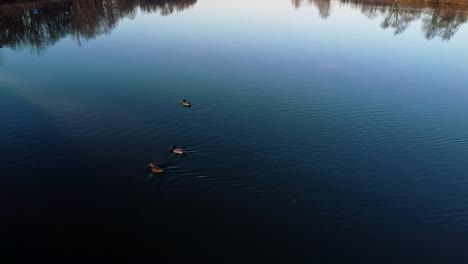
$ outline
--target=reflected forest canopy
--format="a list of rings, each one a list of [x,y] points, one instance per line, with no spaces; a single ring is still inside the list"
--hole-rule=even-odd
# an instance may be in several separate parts
[[[144,12],[158,12],[163,15],[168,15],[176,11],[180,11],[190,7],[198,0],[105,0],[101,1],[89,0],[47,0],[43,1],[1,1],[0,6],[0,47],[20,48],[25,47],[31,47],[35,50],[40,51],[66,37],[71,36],[79,43],[83,40],[91,39],[99,35],[109,33],[117,24],[120,19],[127,17],[134,18],[137,12],[138,8]]]
[[[0,47],[7,47],[15,49],[26,47],[30,47],[34,50],[40,51],[66,37],[71,35],[79,44],[83,40],[91,39],[99,35],[109,33],[122,18],[134,18],[139,8],[143,12],[157,12],[163,15],[168,15],[176,11],[181,11],[194,5],[198,0],[104,0],[100,1],[90,0],[51,0],[35,1],[5,0],[0,2]],[[468,0],[460,0],[429,2],[421,0],[339,0],[340,4],[350,5],[359,10],[370,19],[382,19],[381,26],[385,28],[392,28],[396,34],[404,32],[413,21],[420,20],[422,24],[422,29],[427,39],[439,37],[446,41],[453,37],[462,24],[466,23],[468,19]],[[320,16],[326,19],[332,12],[332,0],[292,0],[292,4],[297,8],[307,5],[314,5],[318,8]]]
[[[439,37],[445,40],[450,40],[455,34],[462,24],[466,23],[468,19],[468,0],[439,1],[407,0],[400,1],[396,0],[339,0],[340,4],[350,5],[352,7],[359,10],[366,16],[371,19],[375,19],[383,17],[381,24],[382,28],[392,28],[396,34],[402,33],[409,27],[410,23],[417,20],[421,20],[422,24],[422,29],[427,39]],[[332,5],[331,0],[292,0],[292,4],[298,9],[302,6],[313,5],[318,8],[320,16],[325,19],[330,16],[332,9]]]

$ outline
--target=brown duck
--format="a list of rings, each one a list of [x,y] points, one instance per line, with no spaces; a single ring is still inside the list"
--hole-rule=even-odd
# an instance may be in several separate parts
[[[165,170],[164,169],[158,166],[151,162],[151,163],[148,164],[148,167],[152,173],[161,173]]]

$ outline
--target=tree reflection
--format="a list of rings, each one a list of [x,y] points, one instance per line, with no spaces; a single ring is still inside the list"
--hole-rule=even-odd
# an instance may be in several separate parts
[[[414,10],[409,9],[409,10],[402,8],[400,2],[396,2],[387,8],[387,15],[386,15],[381,27],[386,28],[390,27],[395,29],[395,34],[399,34],[406,30],[411,22],[417,19],[421,16],[421,11],[416,9]]]
[[[100,1],[90,0],[51,0],[34,2],[16,1],[3,1],[0,5],[0,46],[6,46],[12,48],[30,47],[39,51],[67,36],[72,36],[80,43],[82,39],[90,39],[102,34],[108,33],[117,25],[118,21],[125,17],[134,18],[138,8],[144,12],[158,12],[163,15],[168,15],[174,12],[183,10],[195,4],[197,0],[104,0]]]
[[[381,25],[384,28],[393,28],[396,35],[405,31],[413,21],[421,20],[422,24],[422,29],[427,39],[431,39],[438,36],[444,40],[448,40],[453,37],[462,24],[466,23],[468,19],[468,0],[459,0],[455,3],[445,2],[431,2],[412,0],[405,0],[401,1],[395,0],[340,0],[340,4],[346,4],[356,9],[360,9],[363,14],[372,19],[383,16],[383,21]],[[306,5],[315,5],[319,10],[321,17],[326,18],[330,15],[331,8],[330,5],[331,0],[292,0],[292,4],[297,8]]]
[[[314,5],[318,8],[320,16],[325,19],[329,17],[331,12],[331,4],[330,0],[292,0],[293,5],[297,8],[299,8],[304,5]]]
[[[427,38],[430,39],[438,36],[442,38],[447,40],[454,36],[454,35],[461,25],[467,22],[468,18],[467,14],[454,9],[450,5],[444,4],[439,4],[432,12],[432,16],[427,16],[422,19],[423,23],[423,29]]]

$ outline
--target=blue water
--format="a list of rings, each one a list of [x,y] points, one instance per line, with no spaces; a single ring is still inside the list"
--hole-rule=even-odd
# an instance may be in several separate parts
[[[99,253],[114,257],[123,255],[131,259],[210,261],[315,263],[466,263],[468,259],[468,98],[467,7],[446,5],[402,6],[384,2],[378,5],[363,2],[264,0],[133,1],[129,0],[103,1],[72,0],[0,5],[0,170],[0,207],[2,211],[2,250],[17,257],[37,254],[72,255]],[[163,174],[151,175],[145,166],[152,161],[166,168]],[[167,151],[171,145],[183,146],[188,154],[180,158]],[[182,98],[192,101],[192,108],[180,107]]]

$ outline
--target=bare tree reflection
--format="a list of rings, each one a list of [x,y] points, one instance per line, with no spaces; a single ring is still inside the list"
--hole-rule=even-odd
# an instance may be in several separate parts
[[[449,5],[445,4],[439,4],[432,12],[432,16],[427,16],[422,19],[423,23],[423,29],[427,38],[430,39],[438,36],[443,39],[448,40],[453,37],[462,24],[466,23],[468,19],[467,14],[454,9],[454,8]]]
[[[409,10],[402,8],[400,2],[395,2],[389,7],[385,18],[382,24],[382,28],[386,28],[390,27],[395,29],[395,34],[399,34],[406,30],[411,22],[419,18],[421,14],[421,11],[416,9],[414,10],[409,9]]]
[[[297,8],[299,8],[304,5],[314,5],[318,8],[320,16],[325,19],[329,17],[331,13],[331,4],[330,0],[292,0],[293,5]]]
[[[449,0],[450,2],[431,2],[415,0],[340,0],[340,4],[346,4],[356,9],[360,9],[363,14],[372,19],[382,16],[384,21],[380,24],[384,28],[393,28],[396,35],[405,31],[413,21],[420,20],[423,24],[422,29],[425,34],[426,38],[431,39],[435,37],[439,37],[444,40],[448,40],[454,36],[461,25],[467,22],[468,18],[468,0]],[[292,4],[297,8],[307,5],[314,4],[319,10],[320,15],[326,19],[330,14],[331,9],[330,4],[331,0],[292,0]]]
[[[109,33],[123,17],[134,18],[139,8],[144,12],[158,12],[163,15],[168,15],[174,12],[183,10],[195,4],[197,0],[104,0],[100,1],[90,0],[55,0],[27,2],[26,1],[3,1],[0,5],[0,45],[12,48],[31,47],[38,52],[55,43],[66,36],[72,36],[79,44],[83,40],[91,39],[99,35]]]

